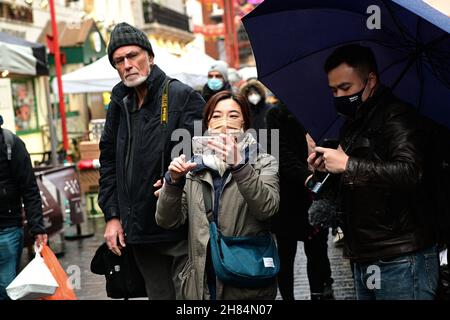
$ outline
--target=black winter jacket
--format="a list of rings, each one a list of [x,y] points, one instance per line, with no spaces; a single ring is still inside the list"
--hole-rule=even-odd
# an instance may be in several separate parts
[[[133,93],[134,89],[128,88],[121,82],[113,88],[112,94],[103,134],[100,143],[100,160],[99,203],[107,221],[114,217],[120,218],[125,234],[127,243],[153,243],[186,239],[187,234],[185,229],[167,231],[156,225],[155,216],[157,198],[155,197],[153,184],[161,177],[161,157],[162,139],[166,140],[164,154],[166,171],[170,162],[171,150],[178,142],[171,142],[171,133],[178,128],[185,128],[192,134],[195,119],[201,121],[204,104],[202,97],[191,88],[178,81],[173,81],[169,88],[168,127],[165,137],[162,136],[160,121],[161,113],[161,98],[166,75],[160,68],[154,65],[146,82],[148,86],[148,93],[144,104],[139,112],[138,129],[139,134],[135,138],[134,157],[127,154],[127,147],[130,143],[129,125],[130,117],[128,110],[124,106],[123,99]],[[132,167],[131,188],[128,187],[125,166],[127,159],[133,159]],[[181,141],[190,146],[190,137],[186,136],[189,141]]]
[[[419,129],[419,119],[415,109],[398,100],[386,87],[378,86],[373,97],[364,103],[358,111],[354,121],[346,122],[341,133],[341,145],[349,156],[347,167],[341,178],[342,188],[342,209],[344,213],[344,231],[347,247],[347,255],[354,260],[374,260],[396,256],[425,248],[434,242],[428,228],[429,222],[427,208],[427,200],[423,195],[423,185],[422,180],[426,143],[425,137]]]
[[[43,220],[42,205],[40,193],[32,167],[30,157],[22,140],[14,134],[14,142],[12,150],[12,157],[11,161],[7,161],[7,154],[6,145],[2,131],[0,127],[0,228],[13,227],[17,226],[21,228],[23,224],[22,207],[23,202],[28,226],[29,226],[31,235],[42,234],[46,232],[44,227]]]

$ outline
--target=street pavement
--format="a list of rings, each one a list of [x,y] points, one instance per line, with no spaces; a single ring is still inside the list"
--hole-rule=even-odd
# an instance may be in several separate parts
[[[106,294],[105,287],[105,280],[104,276],[96,275],[90,272],[90,263],[98,246],[103,242],[104,222],[103,217],[91,218],[82,226],[82,234],[93,234],[93,236],[87,238],[76,240],[65,240],[64,243],[65,248],[64,255],[60,257],[60,262],[70,276],[80,275],[79,281],[72,282],[76,285],[79,284],[75,291],[79,300],[100,300],[109,299]],[[334,293],[337,300],[347,300],[355,298],[352,275],[348,261],[342,258],[342,248],[334,246],[330,233],[329,244],[329,256],[332,269],[332,276],[335,281],[333,285]],[[306,261],[303,248],[303,243],[299,241],[295,264],[294,287],[296,300],[310,300],[309,287],[306,272]],[[61,243],[58,236],[51,239],[55,251],[61,250]],[[74,232],[72,227],[66,233]],[[277,300],[282,299],[278,293]]]

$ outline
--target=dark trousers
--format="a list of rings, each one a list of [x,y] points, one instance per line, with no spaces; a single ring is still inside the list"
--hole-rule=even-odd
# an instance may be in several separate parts
[[[147,293],[149,300],[177,300],[181,299],[180,279],[179,275],[188,258],[188,245],[187,240],[173,242],[156,244],[131,245],[137,265],[144,279]]]
[[[304,247],[307,260],[307,274],[311,293],[322,293],[326,284],[332,284],[330,261],[329,263],[327,248],[328,234],[328,229],[321,231],[310,239],[304,241]],[[280,259],[280,270],[278,276],[278,286],[283,300],[294,300],[294,265],[297,248],[297,240],[294,238],[277,235],[278,252]]]

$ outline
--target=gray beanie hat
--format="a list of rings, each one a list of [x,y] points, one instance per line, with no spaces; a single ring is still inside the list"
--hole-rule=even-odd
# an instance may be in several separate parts
[[[208,72],[208,73],[212,71],[216,71],[222,74],[223,77],[226,82],[228,82],[228,64],[224,61],[220,60],[215,62],[211,65],[211,66]]]
[[[128,24],[128,23],[123,22],[116,25],[113,30],[110,37],[110,41],[108,47],[108,55],[110,63],[115,67],[113,61],[113,53],[119,48],[123,46],[132,45],[136,45],[146,50],[153,56],[154,56],[151,44],[148,38],[144,32]]]

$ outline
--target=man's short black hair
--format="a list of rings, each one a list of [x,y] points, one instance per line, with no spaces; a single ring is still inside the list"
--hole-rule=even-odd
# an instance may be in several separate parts
[[[336,68],[340,65],[344,63],[354,68],[363,79],[366,78],[372,71],[378,78],[378,69],[376,60],[373,51],[369,47],[365,47],[357,44],[348,44],[350,45],[345,45],[338,48],[328,57],[324,65],[324,69],[327,74],[332,70]]]

